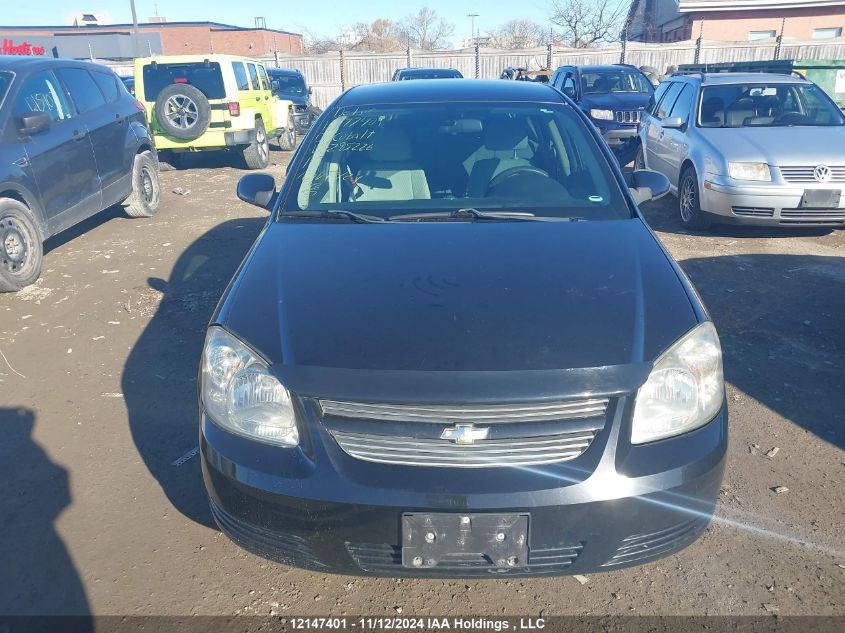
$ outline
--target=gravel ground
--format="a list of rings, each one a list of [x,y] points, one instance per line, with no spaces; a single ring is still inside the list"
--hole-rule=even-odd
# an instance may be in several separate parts
[[[641,567],[590,576],[585,584],[573,578],[465,581],[367,579],[312,573],[267,562],[239,549],[213,527],[205,501],[196,453],[196,370],[207,317],[267,216],[233,197],[240,171],[224,158],[200,158],[186,169],[162,172],[163,204],[157,217],[133,221],[119,209],[108,211],[48,243],[42,279],[21,293],[0,296],[0,526],[0,614],[397,614],[523,615],[582,614],[845,614],[845,452],[845,329],[845,231],[720,228],[705,235],[688,234],[679,227],[672,197],[645,207],[647,219],[696,284],[722,335],[732,427],[728,466],[716,519],[701,539],[679,554]],[[272,171],[281,179],[289,154],[274,151]]]

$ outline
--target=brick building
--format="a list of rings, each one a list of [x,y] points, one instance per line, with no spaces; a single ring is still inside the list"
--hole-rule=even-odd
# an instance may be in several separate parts
[[[302,34],[267,28],[247,28],[213,22],[150,22],[139,24],[139,35],[136,41],[132,24],[118,24],[75,26],[0,26],[0,51],[6,50],[10,54],[41,54],[75,58],[126,59],[138,54],[188,54],[221,53],[249,56],[271,55],[276,52],[298,54],[302,52]]]
[[[845,33],[845,0],[633,0],[629,14],[628,39],[633,41],[666,42],[694,39],[701,34],[704,39],[722,41],[744,41],[773,39],[782,33],[784,39],[802,40],[842,38]]]

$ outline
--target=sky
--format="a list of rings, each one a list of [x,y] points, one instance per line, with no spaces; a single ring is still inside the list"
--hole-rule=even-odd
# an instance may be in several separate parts
[[[158,1],[152,0],[135,0],[139,21],[146,21],[148,17],[158,14],[172,21],[213,21],[244,26],[254,26],[254,16],[265,16],[267,28],[310,33],[322,36],[336,36],[353,23],[370,22],[378,18],[400,19],[424,6],[430,6],[455,26],[454,42],[470,37],[470,19],[467,15],[473,13],[480,14],[475,20],[476,32],[482,34],[510,19],[527,18],[542,24],[547,22],[551,0],[422,0],[415,2],[404,0],[326,0],[322,2],[295,0],[284,2],[276,0],[233,0],[226,2],[203,0]],[[130,0],[81,0],[40,0],[25,3],[3,0],[6,6],[0,15],[0,25],[66,25],[71,23],[73,13],[102,13],[109,21],[117,23],[131,22]]]

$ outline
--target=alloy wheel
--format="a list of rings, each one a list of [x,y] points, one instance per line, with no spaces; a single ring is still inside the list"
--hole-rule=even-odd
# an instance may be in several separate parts
[[[690,222],[695,211],[696,194],[694,182],[692,178],[688,176],[684,180],[679,198],[679,206],[681,217],[684,222]]]
[[[199,117],[198,109],[196,103],[191,99],[184,95],[173,95],[166,100],[165,105],[166,116],[173,124],[182,129],[188,130],[195,125]]]

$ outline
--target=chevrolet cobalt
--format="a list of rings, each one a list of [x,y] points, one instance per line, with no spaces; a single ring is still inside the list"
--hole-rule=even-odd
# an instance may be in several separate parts
[[[239,198],[270,209],[269,221],[230,284],[209,326],[200,368],[201,464],[213,514],[221,529],[242,547],[273,560],[316,570],[364,575],[449,577],[575,574],[621,568],[668,555],[691,543],[707,526],[719,488],[728,438],[720,340],[694,289],[642,219],[636,204],[668,192],[666,177],[646,170],[624,174],[586,116],[562,93],[538,83],[432,80],[357,87],[346,92],[320,117],[293,159],[280,192],[268,174],[248,174],[238,185]]]

